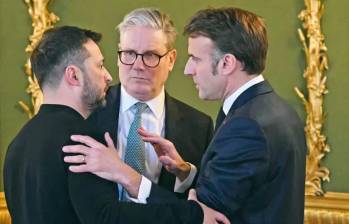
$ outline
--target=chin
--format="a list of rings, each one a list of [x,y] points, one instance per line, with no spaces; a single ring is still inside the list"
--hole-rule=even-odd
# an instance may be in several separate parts
[[[144,96],[146,97],[152,95],[152,93],[151,89],[149,85],[133,85],[132,88],[128,88],[127,91],[129,94],[138,99],[139,99],[140,96]]]
[[[206,94],[200,93],[199,94],[199,98],[202,100],[208,100],[206,101],[212,100],[216,100]]]

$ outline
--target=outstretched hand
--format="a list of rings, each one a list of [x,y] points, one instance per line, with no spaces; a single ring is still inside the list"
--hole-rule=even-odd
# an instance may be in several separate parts
[[[67,163],[76,164],[69,166],[69,170],[76,173],[89,172],[93,173],[103,178],[108,180],[115,181],[115,178],[113,176],[113,170],[119,165],[123,163],[120,159],[116,149],[112,140],[108,132],[104,135],[107,146],[97,141],[90,136],[78,135],[72,135],[71,140],[78,142],[83,144],[75,145],[69,145],[63,147],[63,151],[67,153],[76,153],[81,155],[65,156],[63,160]]]
[[[71,140],[81,143],[85,145],[71,145],[65,146],[61,149],[66,153],[75,153],[80,155],[68,155],[63,158],[66,163],[74,164],[69,166],[69,170],[76,173],[90,172],[100,177],[123,185],[127,190],[131,196],[138,195],[139,186],[141,181],[141,175],[139,174],[121,160],[110,136],[107,131],[104,136],[107,146],[101,143],[89,136],[79,135],[71,135]]]
[[[154,148],[155,152],[156,152],[160,162],[162,163],[166,170],[172,173],[176,176],[182,181],[187,178],[190,172],[191,166],[186,162],[182,158],[178,153],[173,143],[168,140],[157,135],[152,134],[141,128],[137,132],[142,136],[143,141],[151,143]]]

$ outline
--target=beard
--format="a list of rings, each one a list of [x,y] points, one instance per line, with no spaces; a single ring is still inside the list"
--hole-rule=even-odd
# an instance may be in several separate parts
[[[82,101],[86,108],[91,112],[92,112],[97,109],[105,106],[106,104],[105,94],[100,93],[103,92],[95,86],[90,79],[87,74],[85,74],[84,81],[84,87],[82,93]]]

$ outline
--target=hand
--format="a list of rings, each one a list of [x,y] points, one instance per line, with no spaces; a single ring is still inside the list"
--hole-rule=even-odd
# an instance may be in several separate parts
[[[226,216],[219,212],[208,207],[197,199],[196,192],[193,188],[189,192],[188,200],[193,200],[197,202],[201,207],[203,209],[204,215],[204,224],[230,224],[230,222],[226,217]]]
[[[69,171],[77,173],[90,172],[102,178],[121,184],[128,192],[130,196],[137,197],[141,180],[141,175],[126,164],[121,160],[115,147],[113,141],[107,131],[104,136],[107,146],[88,136],[78,135],[72,135],[71,138],[73,141],[82,143],[86,145],[72,145],[64,146],[62,150],[66,153],[77,153],[81,155],[65,156],[64,159],[65,163],[78,164],[69,166]]]
[[[151,143],[153,147],[159,158],[159,161],[162,163],[166,170],[172,173],[176,176],[183,182],[188,176],[190,172],[191,166],[186,162],[182,158],[178,153],[173,143],[165,139],[160,136],[152,134],[148,132],[141,128],[137,131],[142,137],[143,141]]]

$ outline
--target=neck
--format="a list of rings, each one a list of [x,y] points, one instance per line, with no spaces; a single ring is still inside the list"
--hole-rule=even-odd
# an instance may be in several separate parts
[[[227,83],[226,90],[224,93],[222,98],[222,102],[230,96],[235,92],[241,87],[248,82],[258,76],[258,74],[248,74],[245,72],[239,72],[230,77],[230,78]]]
[[[90,114],[91,113],[87,108],[82,105],[81,99],[73,94],[71,95],[65,93],[69,93],[69,91],[61,91],[57,90],[53,91],[45,91],[44,89],[43,93],[44,97],[43,102],[45,104],[53,104],[64,105],[72,108],[75,110],[82,116],[86,119]]]

